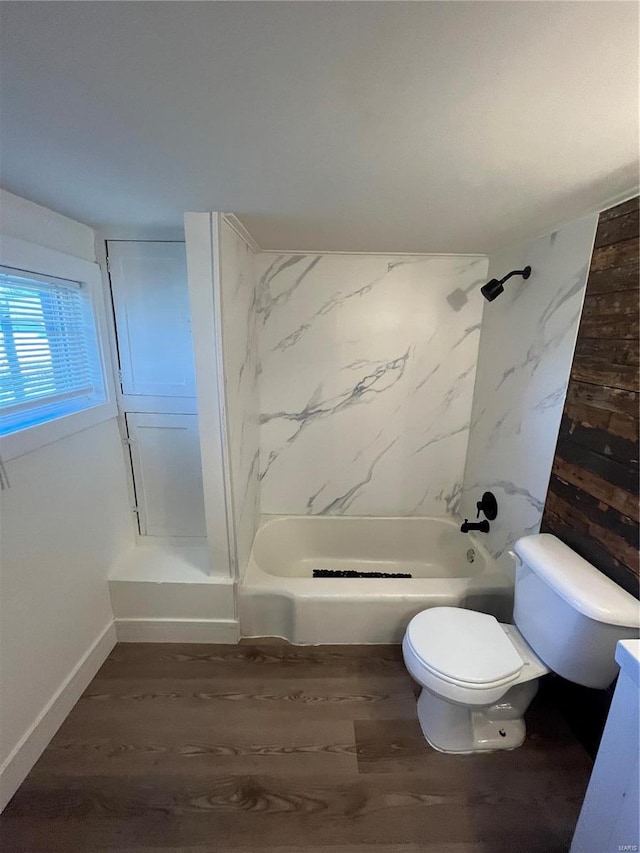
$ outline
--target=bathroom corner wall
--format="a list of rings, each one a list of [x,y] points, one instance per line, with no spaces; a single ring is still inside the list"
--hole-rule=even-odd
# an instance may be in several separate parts
[[[531,265],[533,273],[527,282],[517,277],[509,281],[503,294],[484,308],[461,510],[463,515],[474,519],[476,512],[475,504],[485,490],[494,491],[500,511],[487,537],[488,550],[508,569],[512,567],[506,552],[520,536],[538,532],[545,500],[572,362],[597,221],[597,214],[581,219],[531,243],[496,254],[490,258],[488,278],[500,278],[511,270]]]
[[[586,291],[585,301],[542,522],[542,530],[553,533],[601,571],[633,595],[639,597],[639,569],[638,456],[640,429],[638,417],[640,407],[638,341],[638,323],[640,312],[639,201],[637,197],[604,212],[600,215]]]
[[[258,373],[257,304],[256,298],[255,253],[221,216],[220,233],[220,261],[223,347],[227,416],[228,447],[233,501],[233,515],[239,576],[243,573],[247,563],[257,524],[259,508],[259,402]]]
[[[256,257],[258,276],[258,320],[260,345],[261,463],[261,512],[289,514],[419,515],[456,513],[465,463],[483,301],[478,289],[488,273],[485,256],[272,255],[264,252]]]

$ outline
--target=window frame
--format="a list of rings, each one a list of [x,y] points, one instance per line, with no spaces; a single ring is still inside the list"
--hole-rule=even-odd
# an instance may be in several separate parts
[[[98,355],[104,385],[105,399],[92,406],[73,412],[60,415],[44,422],[23,428],[0,438],[0,450],[5,461],[18,457],[103,422],[117,417],[117,409],[114,379],[107,325],[105,298],[101,270],[97,263],[70,255],[6,235],[0,235],[0,265],[44,277],[52,277],[80,282],[88,293],[95,320]]]

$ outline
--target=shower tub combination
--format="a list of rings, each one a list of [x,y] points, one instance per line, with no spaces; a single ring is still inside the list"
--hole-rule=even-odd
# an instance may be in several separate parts
[[[432,606],[458,606],[490,613],[501,621],[510,621],[513,601],[513,579],[500,569],[479,538],[459,532],[459,523],[450,518],[407,517],[403,518],[279,516],[265,516],[259,526],[239,593],[240,630],[243,637],[280,637],[296,644],[353,643],[400,643],[408,622],[418,612]],[[314,570],[411,574],[411,578],[314,577]]]

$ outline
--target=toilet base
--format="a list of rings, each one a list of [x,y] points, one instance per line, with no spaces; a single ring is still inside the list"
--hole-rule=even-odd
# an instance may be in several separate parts
[[[526,728],[523,715],[537,691],[538,685],[537,679],[513,686],[498,703],[488,707],[472,707],[455,704],[439,697],[423,687],[417,703],[418,717],[422,731],[428,743],[436,750],[447,753],[472,753],[514,749],[522,745],[525,738]]]

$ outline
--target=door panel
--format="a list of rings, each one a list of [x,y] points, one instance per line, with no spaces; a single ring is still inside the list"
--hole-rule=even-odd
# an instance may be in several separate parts
[[[197,415],[127,413],[126,418],[131,445],[131,454],[141,535],[167,537],[205,537],[206,533]]]
[[[195,397],[196,393],[187,278],[185,246],[180,242],[107,241],[109,266],[115,313],[123,395],[152,395],[160,397]]]

